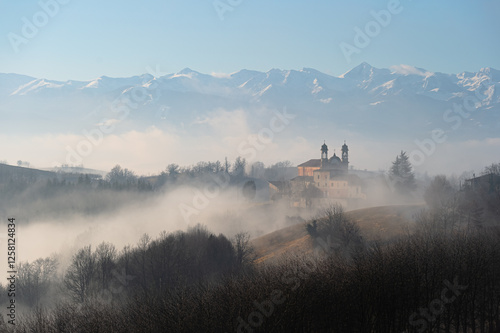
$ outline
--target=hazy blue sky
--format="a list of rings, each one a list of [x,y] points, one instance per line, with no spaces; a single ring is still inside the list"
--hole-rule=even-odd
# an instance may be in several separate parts
[[[350,1],[322,0],[311,2],[302,1],[224,0],[219,1],[233,10],[224,12],[222,21],[214,6],[214,0],[158,0],[132,1],[60,0],[60,9],[51,8],[53,16],[45,15],[39,1],[20,0],[14,1],[1,0],[0,5],[0,72],[11,72],[59,80],[89,80],[103,75],[121,77],[141,74],[158,67],[162,74],[176,72],[186,67],[205,73],[219,72],[228,73],[244,68],[266,71],[272,68],[293,69],[311,67],[330,74],[339,75],[364,61],[378,67],[387,67],[397,64],[408,64],[434,71],[453,73],[464,71],[476,71],[483,67],[500,68],[500,19],[500,6],[498,0],[412,0],[401,0],[399,13],[391,15],[391,22],[373,33],[368,46],[359,48],[359,54],[353,54],[349,64],[338,45],[343,42],[354,46],[355,26],[364,30],[367,23],[374,20],[369,11],[385,10],[392,1]],[[24,28],[26,21],[40,25],[37,32]],[[17,42],[17,53],[11,40],[18,37]],[[41,3],[49,3],[57,0],[42,0]]]

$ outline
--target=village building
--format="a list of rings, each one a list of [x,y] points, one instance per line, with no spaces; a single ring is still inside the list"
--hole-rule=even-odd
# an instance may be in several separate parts
[[[301,177],[312,177],[314,171],[320,169],[321,167],[321,159],[312,159],[299,165],[298,166],[298,176]]]
[[[463,188],[467,192],[482,191],[486,193],[500,193],[500,175],[498,175],[493,173],[489,173],[476,177],[474,174],[472,179],[466,179]]]
[[[356,175],[349,174],[349,148],[345,142],[341,149],[341,157],[337,156],[335,151],[332,157],[328,158],[328,147],[325,142],[321,147],[321,159],[312,159],[298,166],[298,177],[292,179],[292,188],[302,188],[304,193],[309,193],[314,194],[314,198],[302,198],[301,202],[296,202],[295,205],[301,206],[305,203],[313,202],[316,204],[321,204],[338,203],[347,206],[355,206],[358,201],[366,198],[366,195],[362,192],[361,179]],[[315,192],[310,189],[311,185],[317,189]]]

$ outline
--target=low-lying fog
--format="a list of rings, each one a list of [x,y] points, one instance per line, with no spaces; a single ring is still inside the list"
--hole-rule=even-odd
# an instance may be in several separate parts
[[[131,191],[89,190],[58,194],[49,198],[40,198],[35,201],[21,199],[16,205],[3,209],[2,214],[4,219],[14,216],[16,220],[16,261],[32,261],[38,258],[58,255],[63,267],[74,252],[86,245],[90,244],[94,247],[103,242],[111,242],[119,250],[128,245],[135,246],[143,234],[147,234],[154,239],[163,231],[170,232],[185,230],[198,224],[206,225],[210,231],[216,234],[222,233],[229,237],[241,232],[247,232],[254,238],[296,223],[301,220],[297,217],[308,219],[321,213],[321,208],[292,208],[286,200],[269,203],[248,202],[238,196],[235,188],[221,186],[220,188],[204,185],[190,185],[160,192],[152,192],[144,193]],[[413,198],[403,198],[393,195],[383,176],[377,176],[367,183],[365,189],[368,199],[357,208],[389,204],[423,202],[418,192]],[[6,256],[0,256],[0,267],[6,267]],[[108,209],[96,209],[103,206]]]

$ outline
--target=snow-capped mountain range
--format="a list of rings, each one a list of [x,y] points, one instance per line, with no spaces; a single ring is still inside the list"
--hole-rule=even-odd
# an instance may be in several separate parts
[[[104,119],[117,118],[117,106],[129,108],[127,118],[128,128],[157,125],[163,121],[171,125],[190,125],[218,108],[229,111],[239,109],[252,114],[256,121],[267,114],[261,110],[277,110],[285,107],[302,118],[297,128],[305,131],[328,125],[332,128],[397,137],[397,135],[417,135],[438,127],[446,129],[454,126],[453,115],[463,117],[461,135],[490,136],[500,130],[500,71],[492,68],[485,68],[473,73],[445,74],[405,65],[394,66],[388,69],[379,69],[363,63],[339,77],[332,76],[310,68],[299,70],[285,70],[273,69],[267,72],[243,70],[227,75],[200,73],[187,68],[179,72],[158,77],[148,74],[126,78],[112,78],[104,76],[91,81],[69,81],[63,82],[14,74],[0,74],[0,117],[4,120],[0,130],[9,131],[12,125],[23,124],[22,128],[31,131],[48,132],[86,128]],[[458,113],[456,106],[464,108],[465,112]],[[452,114],[446,110],[456,110]]]

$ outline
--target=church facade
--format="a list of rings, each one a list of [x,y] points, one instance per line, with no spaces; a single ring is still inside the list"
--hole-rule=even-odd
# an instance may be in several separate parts
[[[333,156],[329,158],[328,147],[325,142],[321,147],[321,154],[320,159],[313,159],[299,165],[298,172],[300,179],[307,179],[309,183],[317,188],[322,197],[315,200],[325,203],[332,202],[336,202],[347,206],[359,199],[365,199],[366,197],[362,191],[361,180],[358,176],[349,174],[349,149],[345,141],[341,149],[341,155],[340,157],[334,152]]]
[[[325,142],[321,147],[321,159],[312,159],[299,165],[298,166],[298,176],[313,176],[314,172],[319,169],[330,170],[335,170],[335,172],[339,174],[342,173],[347,174],[349,161],[348,160],[348,153],[349,149],[345,142],[342,148],[342,158],[338,157],[335,152],[331,158],[328,158],[328,147]]]

